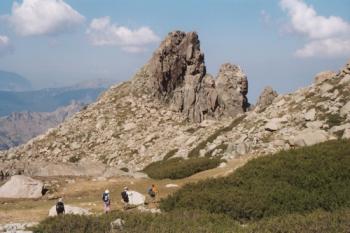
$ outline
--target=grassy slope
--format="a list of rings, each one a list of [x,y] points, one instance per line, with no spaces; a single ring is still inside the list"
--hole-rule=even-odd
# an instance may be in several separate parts
[[[293,213],[306,213],[318,209],[332,211],[344,207],[350,207],[350,140],[345,141],[332,141],[314,146],[281,152],[271,156],[262,157],[251,161],[231,175],[225,178],[204,180],[196,184],[189,184],[165,200],[161,204],[162,209],[168,211],[181,208],[188,209],[200,209],[215,213],[224,213],[238,220],[252,220],[272,216],[278,216]]]

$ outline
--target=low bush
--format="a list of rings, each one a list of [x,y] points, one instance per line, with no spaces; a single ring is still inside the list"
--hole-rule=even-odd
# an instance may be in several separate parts
[[[285,216],[279,217],[275,217],[261,220],[257,222],[248,225],[243,232],[250,233],[274,233],[278,232],[283,233],[328,233],[332,232],[337,233],[348,233],[350,228],[350,209],[341,210],[330,213],[325,211],[317,210],[311,213],[306,215],[298,214],[293,214]]]
[[[161,202],[161,208],[166,211],[171,211],[177,209],[201,209],[209,212],[226,214],[239,221],[256,220],[273,216],[277,216],[294,213],[308,213],[318,209],[333,211],[345,207],[350,207],[350,140],[338,140],[307,147],[280,152],[274,155],[262,157],[252,160],[228,177],[202,181],[194,184],[188,184]]]
[[[172,179],[179,179],[187,177],[199,172],[217,167],[222,161],[220,158],[209,158],[206,157],[202,158],[191,158],[187,159],[179,158],[173,158],[152,163],[145,167],[143,171],[150,177],[154,179],[163,179],[167,178]]]
[[[103,233],[112,232],[110,224],[113,221],[120,218],[126,222],[121,232],[136,233],[158,232],[159,233],[191,233],[195,232],[208,233],[217,233],[236,232],[239,228],[239,224],[225,215],[211,214],[201,211],[180,211],[182,212],[177,211],[165,214],[151,214],[132,212],[113,212],[107,215],[93,216],[87,216],[67,215],[48,218],[42,222],[36,227],[32,229],[34,233]]]
[[[149,214],[133,212],[113,212],[107,215],[93,216],[87,216],[67,215],[48,218],[32,229],[34,233],[112,233],[110,223],[119,218],[125,221],[123,230],[115,232],[142,233],[191,233],[195,232],[208,233],[274,233],[278,232],[283,233],[327,233],[331,232],[338,233],[348,233],[350,228],[350,210],[346,209],[331,213],[319,210],[313,212],[305,215],[299,214],[293,214],[284,216],[265,219],[259,221],[241,225],[236,221],[226,215],[218,214],[213,214],[203,211],[177,211],[161,214]]]

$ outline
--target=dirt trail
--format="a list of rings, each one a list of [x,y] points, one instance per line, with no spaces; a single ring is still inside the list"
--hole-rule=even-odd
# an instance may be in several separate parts
[[[177,190],[179,187],[171,188],[164,187],[167,184],[175,184],[180,187],[189,182],[196,182],[205,179],[228,175],[248,161],[247,156],[229,161],[225,167],[221,167],[201,172],[187,178],[176,180],[171,180],[167,179],[161,180],[128,178],[123,177],[119,178],[111,178],[107,180],[97,180],[85,178],[60,177],[52,178],[41,178],[41,180],[54,180],[58,182],[60,186],[54,196],[63,196],[65,204],[77,206],[88,209],[93,213],[101,213],[103,209],[101,198],[102,192],[106,189],[111,190],[112,209],[122,209],[122,205],[120,193],[124,186],[128,186],[129,189],[137,191],[146,195],[146,191],[149,186],[154,183],[159,187],[159,199],[167,196]],[[49,209],[55,204],[57,200],[49,200],[45,197],[37,200],[13,199],[0,199],[0,224],[14,222],[25,222],[40,221],[47,217]]]

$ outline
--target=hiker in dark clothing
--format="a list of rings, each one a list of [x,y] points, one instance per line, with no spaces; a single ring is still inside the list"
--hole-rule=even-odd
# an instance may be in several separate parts
[[[110,211],[110,206],[111,204],[109,191],[108,189],[106,190],[105,191],[102,196],[102,198],[104,205],[104,212],[107,213]]]
[[[124,203],[124,208],[125,210],[128,206],[129,200],[128,191],[128,187],[124,187],[124,189],[121,193],[121,196]]]
[[[56,204],[56,209],[57,215],[60,215],[65,213],[65,209],[64,205],[63,200],[61,197]]]
[[[4,181],[5,176],[4,172],[1,170],[0,175],[1,182],[3,179]]]

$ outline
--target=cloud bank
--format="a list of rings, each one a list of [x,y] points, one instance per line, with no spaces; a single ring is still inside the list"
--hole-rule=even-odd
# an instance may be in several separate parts
[[[7,36],[1,35],[0,36],[0,56],[1,56],[8,53],[9,51],[10,53],[11,47],[10,40]]]
[[[161,39],[148,27],[142,27],[133,30],[126,27],[117,25],[112,23],[110,17],[104,17],[100,18],[93,19],[88,28],[86,32],[92,45],[97,46],[117,46],[121,47],[124,51],[131,52],[135,53],[145,51],[147,45],[158,41]]]
[[[84,22],[84,17],[62,0],[23,0],[22,3],[15,2],[13,3],[11,15],[5,17],[16,33],[22,36],[52,35],[68,32],[73,30]]]
[[[283,10],[287,12],[290,19],[290,26],[294,32],[305,36],[308,41],[304,47],[296,51],[295,55],[299,57],[308,57],[325,56],[329,57],[344,56],[350,56],[350,23],[337,16],[332,16],[326,17],[318,15],[314,8],[308,5],[301,0],[281,0],[280,5]]]

